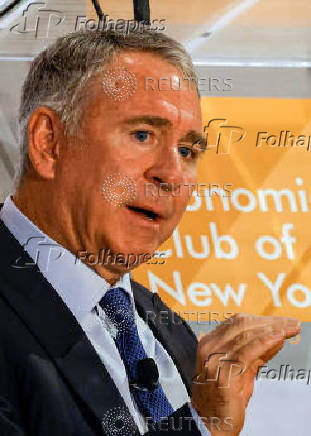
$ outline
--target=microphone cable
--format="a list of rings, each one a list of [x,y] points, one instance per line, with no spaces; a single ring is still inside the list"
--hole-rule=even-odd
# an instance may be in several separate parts
[[[99,19],[100,21],[104,15],[104,14],[98,1],[99,0],[91,0],[97,15]]]
[[[134,17],[135,21],[139,21],[137,22],[143,21],[149,24],[150,22],[150,11],[149,0],[133,0],[134,12]],[[104,15],[104,14],[98,1],[99,0],[91,0],[97,15],[100,20]]]

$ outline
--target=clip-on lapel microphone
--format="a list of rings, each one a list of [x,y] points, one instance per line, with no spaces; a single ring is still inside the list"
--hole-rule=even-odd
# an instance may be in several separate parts
[[[141,390],[146,391],[152,391],[156,388],[158,384],[159,374],[157,366],[155,362],[152,358],[145,358],[137,362],[137,372],[138,378],[134,381],[130,381],[130,387]]]

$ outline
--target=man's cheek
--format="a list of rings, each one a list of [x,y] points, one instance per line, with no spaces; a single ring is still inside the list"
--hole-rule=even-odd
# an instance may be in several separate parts
[[[176,226],[177,226],[181,219],[184,213],[185,208],[181,208],[183,209],[176,210],[174,215],[171,219],[169,225],[169,229],[170,233],[173,233],[174,230]]]
[[[179,199],[177,207],[178,213],[180,215],[182,215],[186,210],[187,206],[189,203],[192,195],[192,191],[190,189],[189,192],[183,192],[183,194]]]

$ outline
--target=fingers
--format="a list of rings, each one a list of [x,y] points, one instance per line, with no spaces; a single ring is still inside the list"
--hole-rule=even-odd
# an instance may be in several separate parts
[[[227,358],[243,363],[247,369],[251,367],[257,361],[267,362],[269,360],[277,354],[283,346],[286,339],[297,334],[300,330],[300,326],[296,323],[291,323],[288,325],[283,325],[284,329],[276,329],[274,325],[266,326],[260,329],[260,328],[251,329],[238,335],[234,340],[229,342],[226,347],[228,351]]]
[[[236,360],[240,362],[244,362],[247,369],[253,366],[259,359],[265,363],[273,357],[283,347],[285,338],[283,334],[276,334],[274,333],[269,336],[262,335],[258,336],[248,343],[237,349],[233,353],[229,353],[230,359]]]
[[[201,347],[208,343],[209,347],[215,345],[222,345],[236,340],[235,338],[242,334],[242,340],[244,335],[251,330],[256,330],[258,333],[260,329],[268,329],[284,331],[285,337],[288,338],[293,336],[299,332],[299,328],[302,324],[297,320],[292,318],[278,317],[272,317],[254,316],[246,314],[237,314],[232,317],[232,324],[225,324],[223,323],[217,327],[214,331],[200,340],[199,347]]]
[[[230,339],[219,344],[215,351],[221,353],[228,353],[228,352],[232,353],[239,349],[243,346],[246,345],[257,337],[264,336],[268,338],[276,336],[276,337],[285,338],[285,330],[278,328],[276,328],[272,325],[265,325],[261,327],[254,327],[247,330],[241,332],[235,336]]]
[[[284,337],[275,335],[274,338],[261,336],[254,339],[233,352],[223,355],[223,353],[214,353],[210,355],[208,359],[204,361],[204,365],[193,380],[194,383],[200,385],[213,384],[219,388],[230,388],[230,391],[235,395],[239,393],[244,400],[246,406],[253,391],[253,383],[259,367],[269,360],[280,351],[284,344]]]
[[[201,374],[200,378],[196,381],[205,380],[208,371],[208,376],[209,380],[219,379],[219,369],[221,365],[224,369],[225,361],[231,372],[234,364],[239,367],[240,373],[256,366],[255,362],[266,362],[278,353],[283,346],[285,339],[295,336],[300,332],[301,327],[301,323],[297,320],[289,318],[240,316],[236,318],[236,325],[228,326],[212,336],[208,335],[201,340],[199,348],[199,359],[197,369],[197,374]],[[222,378],[226,378],[228,370],[224,370],[221,374]],[[244,330],[240,329],[244,326]]]
[[[267,341],[274,341],[274,339],[286,339],[297,334],[300,329],[299,325],[295,322],[296,323],[283,324],[285,323],[276,323],[268,325],[264,325],[260,327],[252,327],[247,330],[243,331],[223,345],[223,349],[216,350],[225,352],[229,350],[232,352],[240,348],[256,338],[261,337],[266,338]]]
[[[243,423],[246,407],[253,392],[254,382],[259,366],[263,365],[280,351],[287,339],[297,335],[301,329],[301,323],[297,320],[291,318],[275,317],[265,317],[240,314],[231,317],[231,324],[223,323],[212,332],[199,340],[197,366],[192,388],[194,403],[199,411],[204,414],[213,410],[214,416],[232,416],[236,423],[235,427],[239,429]]]

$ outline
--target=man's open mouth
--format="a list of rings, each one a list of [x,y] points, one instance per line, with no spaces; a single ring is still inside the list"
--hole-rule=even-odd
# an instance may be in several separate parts
[[[148,220],[153,221],[158,221],[161,217],[159,214],[153,211],[152,210],[134,206],[127,205],[127,208],[136,213],[145,216]]]

